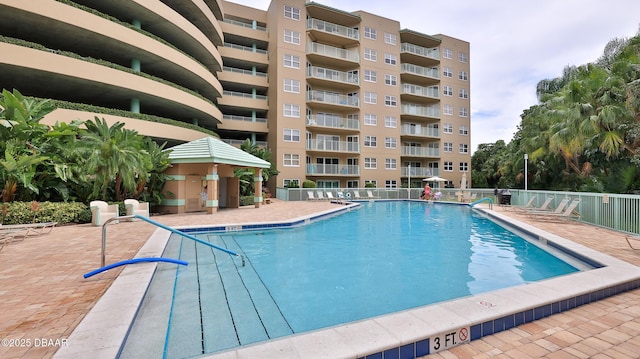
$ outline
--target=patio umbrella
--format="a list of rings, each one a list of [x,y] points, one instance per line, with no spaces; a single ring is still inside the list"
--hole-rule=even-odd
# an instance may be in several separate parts
[[[461,190],[465,190],[467,187],[467,180],[466,173],[467,172],[463,173],[461,182],[460,187]]]
[[[424,180],[422,181],[433,182],[443,182],[447,181],[447,179],[436,176],[432,176],[432,177],[422,179]]]

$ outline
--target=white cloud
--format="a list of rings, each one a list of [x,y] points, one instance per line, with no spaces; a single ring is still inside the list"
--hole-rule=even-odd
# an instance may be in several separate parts
[[[534,86],[541,80],[560,76],[564,67],[568,65],[581,65],[597,60],[609,40],[637,35],[640,22],[640,2],[636,0],[541,0],[537,1],[511,0],[464,0],[450,1],[400,0],[393,2],[377,0],[351,0],[347,2],[336,0],[314,0],[319,3],[347,11],[361,10],[399,21],[402,28],[406,28],[427,34],[444,34],[470,42],[471,84],[471,148],[475,151],[478,144],[492,142],[502,139],[507,143],[511,140],[524,110],[537,103]],[[266,10],[269,4],[267,0],[236,0],[237,3]]]

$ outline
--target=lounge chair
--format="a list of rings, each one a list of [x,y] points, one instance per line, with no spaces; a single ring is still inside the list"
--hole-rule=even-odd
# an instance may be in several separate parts
[[[559,221],[573,219],[579,219],[582,215],[578,212],[576,212],[576,208],[580,202],[580,199],[575,199],[562,211],[544,212],[538,212],[533,215],[533,219],[537,220],[546,221]],[[560,208],[560,206],[557,207]]]
[[[9,232],[12,231],[18,233],[22,231],[28,236],[45,234],[50,232],[59,222],[44,222],[42,223],[30,223],[26,224],[6,225],[0,225],[0,231],[5,231]]]
[[[317,191],[317,196],[318,200],[326,200],[327,198],[326,199],[322,191]]]
[[[570,198],[566,197],[561,200],[561,201],[558,205],[554,210],[547,209],[547,210],[536,209],[532,209],[524,212],[528,215],[531,215],[536,216],[534,215],[553,214],[561,214],[570,200]]]
[[[125,207],[127,216],[134,215],[139,215],[149,217],[149,202],[140,202],[134,199],[125,199],[124,202]],[[135,218],[130,220],[136,220]]]
[[[373,194],[371,190],[367,190],[366,193],[367,191],[367,198],[370,199],[374,199],[376,198]]]
[[[334,197],[332,192],[326,192],[326,198],[330,200],[335,200],[335,197]]]
[[[353,196],[355,200],[357,200],[361,199],[361,197],[359,191],[353,191]]]
[[[307,191],[307,200],[313,201],[317,199],[315,197],[313,191]]]
[[[533,195],[527,202],[525,205],[521,206],[504,205],[500,204],[500,206],[502,206],[513,209],[528,209],[533,208],[532,206],[535,199],[536,199],[536,195]]]
[[[117,204],[111,205],[103,201],[91,201],[90,206],[92,214],[92,224],[95,226],[100,226],[104,224],[108,219],[119,217],[119,209]]]
[[[519,211],[525,212],[531,210],[538,210],[547,211],[549,210],[549,206],[554,199],[554,196],[549,196],[543,203],[540,207],[528,207],[524,208],[518,207],[512,207],[514,210]]]

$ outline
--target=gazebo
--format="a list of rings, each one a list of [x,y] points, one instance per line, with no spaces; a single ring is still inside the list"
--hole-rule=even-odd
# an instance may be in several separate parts
[[[164,186],[163,193],[165,197],[162,203],[161,210],[170,213],[181,213],[205,211],[210,214],[214,213],[220,208],[238,208],[240,204],[239,192],[240,188],[238,178],[234,176],[234,168],[255,168],[255,186],[254,201],[256,209],[262,202],[262,170],[271,166],[269,162],[245,152],[218,139],[210,137],[206,137],[169,148],[172,165],[164,172],[170,177]]]

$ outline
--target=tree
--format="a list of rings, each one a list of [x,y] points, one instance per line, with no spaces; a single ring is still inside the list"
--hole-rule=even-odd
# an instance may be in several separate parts
[[[254,184],[255,170],[247,168],[239,168],[234,170],[234,175],[239,178],[240,184],[240,196],[249,196],[253,194],[254,190]],[[250,139],[246,139],[241,145],[240,149],[266,161],[271,162],[271,151],[266,148],[261,147],[254,143]],[[271,176],[278,175],[278,171],[274,169],[274,166],[272,162],[271,168],[263,169],[262,174],[263,180],[263,184],[267,182]]]

